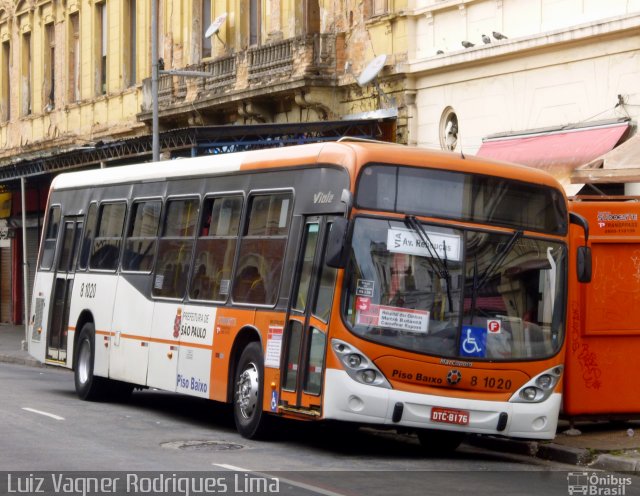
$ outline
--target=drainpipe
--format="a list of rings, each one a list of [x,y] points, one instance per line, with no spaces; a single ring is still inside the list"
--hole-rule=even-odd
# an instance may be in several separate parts
[[[29,310],[29,299],[28,276],[27,245],[26,209],[25,176],[20,176],[21,194],[22,222],[22,246],[23,268],[23,288],[24,310],[24,315],[23,322],[25,330],[25,340],[23,341],[22,348],[27,350],[28,342],[28,332]]]

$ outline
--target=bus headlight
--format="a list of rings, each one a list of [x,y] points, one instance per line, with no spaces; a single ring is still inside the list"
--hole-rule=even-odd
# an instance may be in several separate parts
[[[545,371],[533,378],[525,384],[513,394],[509,401],[511,402],[530,403],[536,403],[544,401],[550,396],[561,378],[563,370],[563,366],[558,366]]]
[[[548,374],[541,374],[536,380],[536,385],[543,390],[550,389],[553,385],[554,384],[553,377]]]
[[[359,368],[362,363],[362,356],[358,354],[353,353],[353,354],[348,355],[346,360],[349,367],[355,369]]]
[[[368,385],[376,386],[391,389],[391,385],[374,363],[359,350],[353,346],[343,341],[336,339],[332,339],[332,348],[334,352],[339,359],[344,369],[351,378],[357,382]]]
[[[370,369],[368,369],[361,372],[360,376],[363,382],[367,384],[373,384],[375,380],[377,375],[375,371]]]
[[[527,387],[523,389],[522,390],[520,395],[522,399],[526,401],[531,402],[535,401],[536,397],[538,393],[538,389],[534,387]]]

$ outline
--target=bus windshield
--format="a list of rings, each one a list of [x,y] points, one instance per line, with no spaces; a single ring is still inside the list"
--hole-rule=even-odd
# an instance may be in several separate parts
[[[408,351],[450,358],[499,360],[540,359],[552,356],[560,350],[564,331],[564,295],[566,264],[566,247],[562,243],[525,236],[517,230],[510,233],[448,228],[406,220],[357,217],[355,221],[346,280],[345,319],[354,333],[366,339]]]
[[[567,231],[567,211],[564,198],[560,190],[540,185],[487,175],[438,169],[376,164],[370,164],[364,167],[358,183],[356,202],[358,207],[367,209],[429,216],[551,234],[565,235]]]

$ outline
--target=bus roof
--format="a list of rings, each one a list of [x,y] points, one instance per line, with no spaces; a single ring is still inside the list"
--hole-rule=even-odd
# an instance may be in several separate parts
[[[202,156],[157,162],[145,162],[136,164],[59,174],[52,182],[51,190],[71,189],[141,182],[163,181],[168,179],[201,177],[278,168],[303,167],[318,164],[331,164],[344,167],[349,171],[353,185],[360,167],[368,163],[386,163],[413,166],[425,166],[430,168],[482,174],[541,184],[562,190],[561,186],[549,173],[524,166],[485,159],[432,149],[406,146],[389,143],[373,143],[347,140],[340,142],[328,142],[241,152]]]

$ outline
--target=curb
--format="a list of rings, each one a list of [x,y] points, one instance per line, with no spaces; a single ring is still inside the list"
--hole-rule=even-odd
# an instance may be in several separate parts
[[[478,447],[494,451],[513,454],[529,456],[535,457],[538,451],[538,442],[496,437],[492,436],[475,435],[471,435],[466,438],[465,443]]]
[[[49,367],[45,364],[44,364],[29,356],[21,356],[17,355],[7,354],[0,353],[0,363],[6,363],[15,364],[33,367],[40,368],[44,368]]]
[[[572,465],[585,466],[589,465],[593,457],[592,451],[584,448],[578,448],[550,443],[541,443],[535,456],[542,459],[549,460]]]
[[[640,472],[640,460],[608,454],[602,454],[597,456],[594,462],[589,466],[592,468],[610,471],[629,472]]]
[[[597,454],[587,448],[578,448],[556,444],[552,442],[529,441],[482,435],[474,435],[467,438],[466,443],[480,448],[505,453],[529,456],[549,461],[614,472],[640,472],[640,458],[633,458],[622,455],[614,455],[606,453]]]

